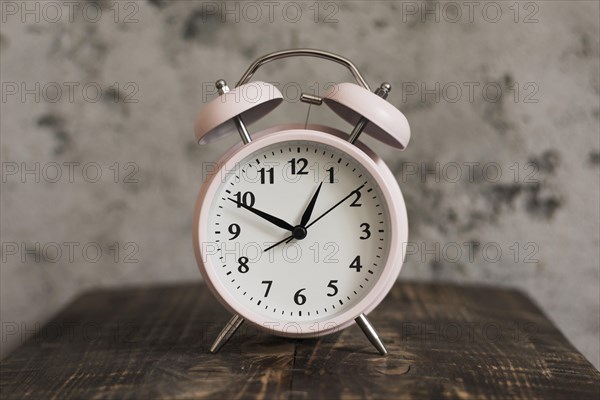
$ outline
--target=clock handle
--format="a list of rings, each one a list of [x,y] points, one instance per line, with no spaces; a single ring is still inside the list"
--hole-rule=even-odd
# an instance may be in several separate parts
[[[364,313],[361,313],[355,320],[357,324],[365,334],[374,347],[378,350],[380,354],[384,356],[388,354],[387,350],[376,331],[366,317]]]
[[[241,325],[245,320],[238,314],[234,314],[223,329],[221,331],[210,348],[210,352],[214,354],[218,352],[221,347],[227,342]]]
[[[350,60],[336,54],[325,51],[313,49],[305,49],[292,49],[279,51],[268,54],[258,59],[249,67],[236,85],[237,87],[246,83],[250,80],[259,67],[272,61],[290,57],[295,57],[304,56],[320,58],[335,62],[344,66],[350,71],[359,85],[368,90],[371,91],[370,87],[357,68]]]

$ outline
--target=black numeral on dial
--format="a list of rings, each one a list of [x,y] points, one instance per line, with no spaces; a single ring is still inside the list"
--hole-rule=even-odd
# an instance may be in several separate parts
[[[327,287],[332,289],[334,291],[330,293],[327,293],[327,296],[331,297],[335,296],[338,292],[338,289],[336,285],[335,284],[339,281],[337,280],[331,280],[327,286]]]
[[[261,184],[265,184],[268,180],[269,185],[274,183],[274,168],[267,169],[263,168],[262,168],[258,170],[260,175]]]
[[[309,171],[304,171],[308,164],[308,161],[304,158],[294,158],[289,161],[291,165],[291,173],[294,175],[307,175]]]
[[[255,203],[255,197],[253,193],[251,192],[246,192],[242,193],[238,191],[238,192],[233,195],[236,197],[237,208],[242,208],[241,204],[243,204],[249,207],[253,207]]]
[[[238,264],[239,262],[238,271],[241,273],[246,273],[249,271],[249,267],[247,264],[249,260],[247,257],[243,256],[242,256],[238,258]]]
[[[240,234],[241,233],[241,229],[239,225],[235,223],[233,223],[229,225],[228,229],[229,233],[233,235],[229,240],[233,240],[237,238]]]
[[[365,240],[371,237],[370,226],[368,223],[363,223],[359,226],[362,228],[362,232],[365,234],[358,237],[362,240]]]
[[[266,290],[264,296],[264,297],[268,297],[268,295],[270,291],[273,281],[272,280],[270,281],[262,281],[261,284],[263,284],[267,285]]]
[[[301,305],[305,304],[307,299],[306,298],[301,292],[305,290],[306,290],[306,288],[302,288],[297,291],[294,296],[294,301],[297,305]]]
[[[333,166],[327,169],[329,179],[329,183],[334,183],[334,168]]]
[[[362,205],[359,201],[361,197],[361,195],[360,191],[356,190],[358,191],[353,192],[356,196],[356,197],[350,205],[350,207],[361,207]]]
[[[352,262],[349,267],[349,268],[353,268],[356,269],[357,272],[360,272],[362,266],[360,262],[360,256],[356,256],[356,257]]]

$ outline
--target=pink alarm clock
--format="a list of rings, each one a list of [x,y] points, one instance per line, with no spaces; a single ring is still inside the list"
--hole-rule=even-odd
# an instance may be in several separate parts
[[[251,65],[231,91],[223,79],[215,83],[220,95],[211,101],[200,111],[195,124],[195,134],[199,144],[206,144],[238,131],[242,140],[222,157],[215,172],[211,174],[200,190],[194,214],[193,241],[197,262],[206,283],[214,295],[233,315],[214,342],[210,352],[217,352],[244,321],[279,336],[302,338],[321,336],[341,330],[356,322],[381,354],[387,354],[386,348],[366,317],[385,297],[397,278],[403,263],[408,231],[406,208],[401,191],[392,173],[380,158],[358,140],[362,132],[401,151],[410,141],[409,123],[400,111],[385,100],[392,87],[385,82],[373,93],[354,64],[341,56],[313,49],[298,49],[277,52],[261,57]],[[347,67],[358,83],[341,83],[331,87],[322,97],[302,93],[301,100],[313,106],[325,104],[336,114],[354,126],[349,134],[326,126],[298,124],[276,126],[251,135],[246,127],[274,110],[284,99],[275,85],[250,79],[259,67],[271,61],[293,56],[307,56],[323,58]]]

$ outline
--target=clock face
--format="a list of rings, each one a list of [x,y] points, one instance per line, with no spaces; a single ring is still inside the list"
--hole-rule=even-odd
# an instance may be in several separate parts
[[[201,251],[205,266],[212,269],[211,275],[228,294],[229,298],[253,315],[261,315],[261,320],[276,323],[316,323],[315,330],[325,329],[325,325],[364,299],[375,286],[385,268],[391,242],[391,229],[389,207],[377,181],[359,161],[336,147],[316,141],[294,140],[268,144],[236,163],[236,167],[218,176],[214,195],[204,202],[203,213],[208,212],[204,237],[200,238]]]

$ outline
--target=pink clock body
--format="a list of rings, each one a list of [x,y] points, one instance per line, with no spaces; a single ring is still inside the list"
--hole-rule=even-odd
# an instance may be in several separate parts
[[[321,126],[304,127],[289,125],[276,127],[254,135],[251,143],[234,147],[217,163],[218,168],[203,185],[196,202],[193,241],[196,258],[205,281],[212,292],[226,308],[254,325],[278,335],[292,337],[312,337],[328,334],[349,326],[361,314],[368,314],[381,302],[393,285],[401,269],[408,232],[406,209],[400,189],[392,173],[379,157],[362,144],[352,144],[342,139],[343,133]],[[312,221],[351,193],[352,195],[312,225],[308,222],[306,237],[285,242],[267,251],[268,247],[289,236],[290,232],[266,221],[230,199],[251,202],[253,208],[276,215],[294,225],[298,224],[319,183],[323,182],[313,210]]]
[[[354,64],[339,55],[315,49],[292,49],[268,54],[255,60],[232,90],[222,78],[214,84],[220,96],[210,101],[199,113],[195,125],[195,134],[199,144],[207,144],[238,131],[241,141],[220,159],[215,170],[202,186],[196,204],[193,222],[193,241],[196,259],[207,286],[223,305],[233,314],[210,348],[216,353],[244,321],[280,336],[293,337],[315,337],[335,332],[356,322],[381,355],[388,351],[366,316],[386,297],[402,267],[408,234],[406,208],[401,191],[393,175],[381,159],[357,140],[362,133],[399,150],[404,150],[410,139],[410,128],[406,117],[386,99],[392,86],[384,82],[373,92]],[[247,127],[278,107],[284,98],[273,84],[250,80],[258,68],[267,63],[288,57],[315,57],[335,62],[347,68],[358,84],[342,83],[330,87],[323,96],[302,93],[300,100],[315,106],[326,105],[337,115],[354,126],[347,134],[329,127],[318,125],[283,124],[251,135]]]

